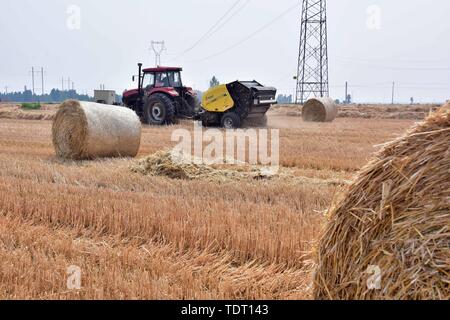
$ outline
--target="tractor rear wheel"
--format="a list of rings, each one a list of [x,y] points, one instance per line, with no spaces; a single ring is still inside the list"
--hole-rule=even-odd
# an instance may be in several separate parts
[[[237,113],[233,112],[228,112],[222,117],[221,124],[223,128],[228,129],[233,129],[240,128],[241,124],[241,119],[239,115]]]
[[[156,93],[148,98],[145,104],[144,109],[144,120],[146,124],[155,125],[169,125],[175,123],[175,116],[176,110],[174,102],[167,96],[160,93]]]

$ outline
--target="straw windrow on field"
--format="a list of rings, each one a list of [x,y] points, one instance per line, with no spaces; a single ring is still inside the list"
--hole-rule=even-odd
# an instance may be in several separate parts
[[[324,222],[324,213],[343,186],[324,183],[308,184],[300,180],[280,179],[265,181],[226,181],[222,183],[204,180],[176,180],[165,177],[147,176],[129,171],[135,160],[123,159],[76,162],[61,162],[55,158],[51,140],[51,121],[0,120],[0,298],[167,298],[266,299],[310,298],[311,270],[310,251]],[[280,127],[280,164],[299,178],[347,180],[362,167],[376,150],[374,146],[388,141],[404,132],[414,122],[407,120],[340,119],[330,124],[307,124],[297,118],[273,115],[269,120],[269,126]],[[144,127],[139,159],[174,145],[170,140],[173,128],[194,129],[188,121],[174,127]],[[79,292],[68,291],[66,285],[67,269],[72,264],[82,269],[82,288]]]

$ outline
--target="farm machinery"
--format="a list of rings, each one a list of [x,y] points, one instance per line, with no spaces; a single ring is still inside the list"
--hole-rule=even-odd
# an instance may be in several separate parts
[[[221,126],[228,129],[241,127],[243,121],[248,120],[261,125],[265,125],[267,111],[276,103],[276,88],[266,87],[255,81],[237,81],[212,88],[203,94],[201,105],[192,88],[183,86],[181,78],[182,68],[174,67],[162,67],[142,69],[142,64],[138,64],[138,88],[123,92],[123,104],[127,107],[134,110],[141,118],[144,123],[152,125],[174,124],[179,118],[201,120],[204,126]],[[133,76],[133,81],[136,81],[136,76]]]
[[[199,116],[204,126],[219,125],[228,129],[237,128],[241,127],[243,121],[248,120],[255,124],[264,126],[267,122],[267,118],[266,114],[272,105],[277,103],[276,98],[277,89],[270,87],[265,87],[256,81],[236,81],[229,84],[220,85],[209,90],[203,95],[202,104],[202,109]]]
[[[138,64],[138,74],[137,79],[139,88],[126,91],[123,94],[123,104],[127,107],[135,111],[145,124],[158,125],[171,124],[175,122],[177,118],[191,118],[195,117],[197,101],[196,96],[192,88],[183,86],[181,78],[181,74],[182,68],[170,67],[162,67],[142,69],[142,64]],[[133,76],[133,81],[136,81],[136,76]]]

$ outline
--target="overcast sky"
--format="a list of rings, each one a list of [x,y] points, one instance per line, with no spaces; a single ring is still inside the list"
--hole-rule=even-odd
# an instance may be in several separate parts
[[[62,86],[61,79],[71,77],[78,91],[93,94],[93,90],[102,84],[121,93],[124,89],[132,87],[131,76],[136,73],[136,62],[142,62],[147,66],[154,66],[154,57],[149,50],[151,40],[165,40],[167,49],[162,56],[162,64],[184,67],[183,79],[185,83],[201,90],[207,89],[209,80],[215,74],[222,83],[239,79],[256,79],[264,84],[277,87],[280,93],[291,94],[294,90],[298,56],[301,1],[289,0],[176,0],[130,0],[126,1],[108,0],[0,0],[0,32],[1,38],[0,63],[0,90],[23,90],[24,84],[31,88],[31,67],[45,67],[46,89]],[[342,99],[344,95],[344,82],[348,81],[355,101],[390,102],[392,81],[397,82],[396,101],[407,103],[412,96],[419,102],[440,102],[450,98],[450,0],[328,0],[328,18],[331,97]],[[231,7],[231,14],[211,37],[205,35]],[[36,81],[36,87],[40,87],[40,81]]]

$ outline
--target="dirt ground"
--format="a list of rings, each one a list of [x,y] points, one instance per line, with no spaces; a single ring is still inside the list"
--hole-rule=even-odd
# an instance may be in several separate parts
[[[312,251],[325,220],[326,211],[345,186],[325,183],[327,179],[350,180],[382,144],[398,136],[413,124],[412,120],[341,118],[332,123],[323,124],[305,123],[300,118],[273,112],[269,117],[269,127],[280,128],[280,161],[283,168],[290,170],[294,178],[256,181],[239,181],[177,180],[162,176],[149,176],[129,171],[137,159],[112,159],[77,162],[64,162],[55,158],[51,140],[51,121],[0,118],[0,299],[269,299],[310,299],[312,260]],[[144,127],[141,147],[138,159],[172,147],[171,134],[177,128],[194,129],[191,122],[185,121],[173,127]],[[67,269],[70,265],[81,267],[82,290],[74,291],[67,290]],[[314,179],[319,183],[310,183],[304,178]]]

